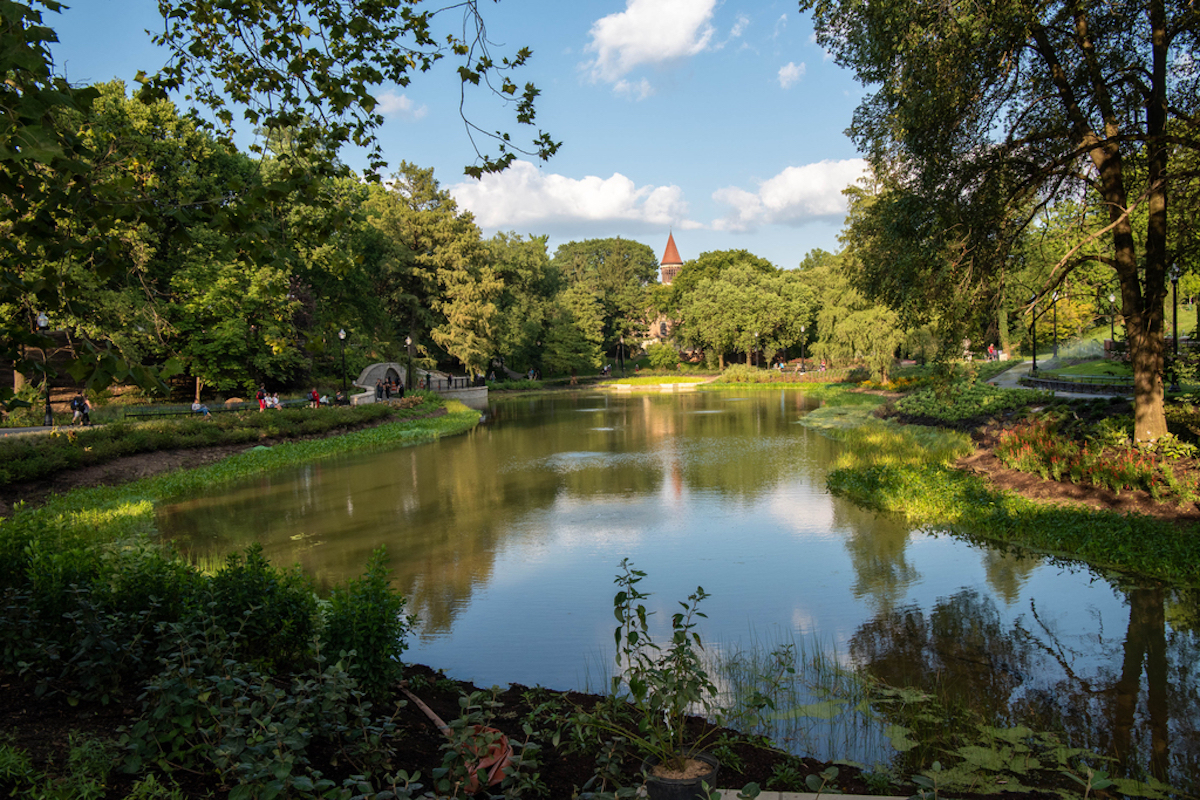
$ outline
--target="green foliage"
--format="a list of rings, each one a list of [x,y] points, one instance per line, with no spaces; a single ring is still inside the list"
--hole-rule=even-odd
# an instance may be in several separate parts
[[[404,614],[405,598],[391,590],[385,548],[381,546],[371,555],[364,575],[336,588],[331,592],[325,616],[325,635],[329,652],[350,654],[348,670],[368,696],[379,697],[400,677],[402,670],[401,656],[407,645],[406,640],[412,621]]]
[[[206,420],[195,416],[170,417],[137,423],[123,421],[82,429],[58,429],[45,436],[0,438],[0,483],[14,483],[44,478],[65,470],[102,464],[125,455],[171,449],[253,443],[265,438],[288,439],[340,430],[391,417],[401,420],[431,413],[442,401],[431,396],[425,405],[406,409],[384,404],[317,409],[291,408],[268,413],[248,412],[219,413]]]
[[[1190,503],[1200,497],[1200,490],[1193,481],[1177,477],[1170,463],[1171,459],[1193,456],[1197,448],[1168,435],[1152,447],[1133,448],[1126,424],[1113,425],[1112,419],[1106,419],[1077,433],[1071,417],[1047,414],[1039,419],[1022,424],[1002,432],[994,453],[1010,468],[1039,475],[1044,478],[1103,487],[1118,493],[1126,489],[1148,491],[1155,498]]]
[[[657,370],[672,370],[679,366],[679,355],[673,346],[667,344],[657,343],[646,346],[646,351],[651,367]]]
[[[709,595],[700,587],[679,605],[683,610],[671,616],[671,641],[665,648],[653,641],[649,624],[650,615],[643,602],[648,596],[637,588],[646,573],[633,568],[628,559],[623,559],[615,582],[619,588],[613,602],[615,615],[619,623],[614,632],[617,672],[611,682],[611,697],[614,702],[607,710],[598,712],[590,721],[596,728],[626,738],[642,755],[674,768],[700,749],[701,741],[688,741],[685,722],[689,712],[706,716],[715,712],[716,689],[700,657],[701,639],[695,630],[696,620],[705,616],[697,607]],[[621,707],[627,702],[631,708],[631,719],[621,719]]]
[[[384,122],[376,101],[381,84],[408,86],[415,74],[426,72],[447,55],[453,54],[464,89],[481,85],[514,110],[517,122],[533,125],[538,89],[528,82],[521,93],[509,74],[524,64],[532,53],[522,48],[510,57],[493,57],[484,35],[484,21],[474,3],[470,3],[461,30],[444,41],[433,26],[436,11],[391,7],[365,9],[326,0],[305,0],[296,8],[215,9],[193,0],[176,0],[164,8],[165,28],[153,41],[171,53],[170,63],[146,81],[142,94],[157,97],[191,86],[198,87],[193,96],[221,125],[221,141],[233,142],[233,102],[241,106],[250,126],[277,132],[310,118],[316,123],[291,136],[287,155],[318,174],[333,169],[338,148],[348,142],[367,147],[372,171],[384,165],[375,130]],[[527,152],[514,144],[510,134],[497,132],[498,155],[466,170],[475,176],[507,168],[517,153]],[[548,159],[559,146],[541,131],[531,144],[539,158]]]
[[[914,524],[941,526],[961,535],[1014,544],[1042,552],[1064,554],[1102,569],[1112,569],[1187,585],[1200,584],[1200,539],[1194,536],[1180,536],[1172,524],[1139,515],[1119,516],[1086,508],[1046,505],[989,489],[979,477],[953,469],[945,460],[951,451],[933,451],[918,440],[905,440],[900,433],[883,435],[883,431],[851,425],[849,429],[830,428],[829,432],[848,443],[826,481],[831,491],[869,508],[898,513]],[[892,458],[883,458],[884,451],[894,453]]]
[[[197,599],[197,612],[225,630],[241,632],[240,654],[244,660],[270,665],[304,661],[315,630],[317,603],[311,580],[297,567],[285,573],[273,568],[262,554],[262,545],[256,543],[248,548],[245,555],[235,553],[228,556],[225,565],[205,585]]]
[[[967,380],[959,380],[944,386],[916,390],[897,401],[896,407],[901,413],[922,419],[944,424],[955,425],[1001,415],[1020,410],[1032,404],[1049,400],[1047,393],[1018,389],[998,388],[982,382]]]

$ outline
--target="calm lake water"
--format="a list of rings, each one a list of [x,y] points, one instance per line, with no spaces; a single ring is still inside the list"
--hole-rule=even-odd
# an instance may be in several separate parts
[[[329,460],[232,485],[162,508],[160,526],[198,559],[216,559],[258,541],[276,564],[299,563],[323,585],[360,574],[370,551],[386,543],[395,579],[419,621],[406,657],[482,685],[518,683],[564,689],[604,686],[612,656],[614,575],[626,556],[642,571],[661,625],[698,584],[710,593],[702,633],[709,649],[729,654],[757,642],[797,641],[835,653],[842,663],[864,667],[893,684],[937,686],[981,710],[1012,720],[1056,718],[1091,747],[1172,777],[1194,774],[1200,761],[1196,596],[1153,586],[1122,586],[1085,569],[969,544],[939,531],[918,530],[829,495],[824,478],[840,445],[800,424],[815,404],[796,391],[662,395],[567,394],[493,402],[484,424],[465,435],[414,447]]]

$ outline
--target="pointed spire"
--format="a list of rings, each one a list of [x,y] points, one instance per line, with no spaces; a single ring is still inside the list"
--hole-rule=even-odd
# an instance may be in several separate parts
[[[661,266],[676,265],[682,266],[683,262],[679,255],[676,245],[673,238],[673,233],[669,233],[667,245],[660,263]]]
[[[666,285],[670,285],[684,264],[679,254],[673,238],[673,233],[669,233],[668,241],[660,264],[662,277],[661,282]]]

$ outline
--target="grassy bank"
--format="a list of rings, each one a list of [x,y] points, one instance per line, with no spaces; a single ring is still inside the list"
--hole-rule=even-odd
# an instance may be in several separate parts
[[[873,418],[868,407],[852,408],[829,406],[806,416],[806,423],[825,429],[847,445],[827,480],[832,491],[866,507],[901,515],[914,525],[941,527],[963,535],[1016,545],[1056,557],[1083,561],[1097,568],[1163,580],[1179,586],[1200,586],[1200,536],[1194,528],[1185,530],[1173,524],[1142,515],[1122,515],[1079,507],[1039,503],[989,488],[982,478],[952,468],[952,462],[970,444],[964,435],[916,426],[903,426]]]
[[[91,427],[57,428],[47,434],[35,434],[0,438],[0,485],[42,479],[64,471],[107,463],[121,457],[157,451],[231,445],[251,445],[267,440],[296,439],[342,432],[388,420],[414,419],[436,412],[443,405],[437,394],[421,392],[394,402],[351,407],[293,408],[264,412],[250,411],[216,414],[206,420],[197,415],[165,418],[139,422],[117,421]]]
[[[333,437],[284,443],[271,447],[256,447],[209,466],[161,475],[118,486],[100,486],[53,497],[38,509],[17,508],[12,518],[0,521],[0,537],[5,549],[27,547],[29,542],[39,542],[39,547],[58,549],[118,541],[154,534],[154,503],[219,484],[286,467],[305,463],[343,453],[413,444],[463,432],[477,424],[480,414],[456,402],[449,402],[446,415],[400,421]],[[16,557],[15,551],[0,552],[4,558]]]

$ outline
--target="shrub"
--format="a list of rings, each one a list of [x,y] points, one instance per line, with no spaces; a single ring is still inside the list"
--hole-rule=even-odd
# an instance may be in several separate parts
[[[673,346],[660,343],[648,345],[646,350],[649,361],[652,368],[660,370],[673,370],[677,368],[679,363],[679,355]]]
[[[285,572],[272,567],[263,555],[261,544],[249,547],[244,556],[235,553],[229,556],[224,567],[203,587],[196,612],[204,616],[210,615],[215,625],[241,634],[242,657],[268,666],[297,661],[307,655],[310,641],[315,632],[317,603],[310,580],[297,568]]]
[[[402,652],[407,648],[406,639],[411,621],[404,613],[406,599],[392,590],[389,583],[390,570],[386,564],[386,548],[380,547],[371,556],[363,576],[334,589],[329,599],[325,620],[327,651],[336,655],[353,651],[349,671],[369,695],[380,697],[388,686],[400,677]]]

